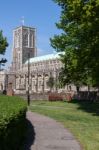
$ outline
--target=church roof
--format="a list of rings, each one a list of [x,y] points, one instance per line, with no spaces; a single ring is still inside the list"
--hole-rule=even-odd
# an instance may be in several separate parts
[[[62,52],[58,52],[60,53],[50,54],[41,56],[30,58],[29,62],[32,63],[34,63],[48,60],[52,60],[58,58],[60,58],[60,54],[64,54]],[[28,63],[28,59],[25,63],[26,65]]]

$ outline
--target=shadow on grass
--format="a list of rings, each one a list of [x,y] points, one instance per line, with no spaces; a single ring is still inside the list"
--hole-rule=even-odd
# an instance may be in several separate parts
[[[89,113],[92,113],[93,116],[99,116],[99,102],[93,102],[82,100],[72,100],[71,103],[79,104],[78,105],[78,109],[80,109]]]
[[[27,131],[24,143],[22,150],[31,150],[31,144],[32,146],[35,140],[35,133],[34,128],[30,121],[28,119],[27,122]]]

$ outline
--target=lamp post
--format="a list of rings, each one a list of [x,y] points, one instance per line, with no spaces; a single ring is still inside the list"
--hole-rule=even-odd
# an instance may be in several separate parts
[[[55,65],[55,92],[57,92],[57,69]]]
[[[29,81],[30,73],[30,60],[29,62],[30,57],[30,53],[28,53],[28,85],[27,98],[28,107],[30,104],[30,86],[29,88],[30,84],[30,79]]]
[[[45,73],[43,71],[43,78],[42,89],[44,95],[45,90],[44,83]]]

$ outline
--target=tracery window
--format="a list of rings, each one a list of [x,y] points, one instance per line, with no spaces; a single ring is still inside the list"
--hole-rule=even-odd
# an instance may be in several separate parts
[[[30,47],[33,47],[34,45],[34,38],[33,33],[30,33]]]
[[[28,35],[29,34],[25,33],[23,39],[23,45],[26,47],[28,47]]]
[[[28,31],[29,30],[25,29],[23,31],[23,45],[24,47],[28,47],[29,43],[28,42],[28,35],[29,37]]]
[[[32,90],[35,90],[36,81],[34,80],[32,80]]]
[[[40,90],[41,88],[42,83],[41,79],[38,83],[38,86]]]
[[[14,47],[16,48],[20,47],[20,31],[15,31],[14,36]]]

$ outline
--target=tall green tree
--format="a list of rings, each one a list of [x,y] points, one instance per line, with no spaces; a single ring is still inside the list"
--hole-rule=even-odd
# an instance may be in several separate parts
[[[64,55],[61,56],[61,59],[64,65],[61,76],[62,78],[62,82],[67,83],[74,83],[77,85],[87,84],[88,85],[95,85],[99,86],[99,75],[98,77],[99,71],[99,0],[54,0],[61,8],[61,14],[59,23],[56,23],[57,28],[62,30],[63,32],[59,35],[55,35],[51,40],[51,45],[58,51],[64,51]]]
[[[8,43],[6,37],[3,36],[3,33],[1,29],[0,34],[0,54],[3,55],[5,54],[6,48],[8,45]],[[0,67],[3,63],[4,64],[8,61],[6,59],[2,58],[0,61]]]

